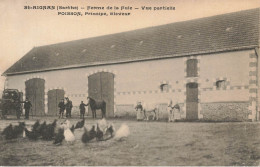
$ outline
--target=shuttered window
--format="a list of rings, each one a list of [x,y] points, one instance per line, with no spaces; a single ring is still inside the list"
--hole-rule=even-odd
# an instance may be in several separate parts
[[[164,92],[168,92],[169,90],[169,85],[167,84],[161,84],[160,87],[161,91]]]
[[[219,80],[216,82],[216,87],[219,89],[223,88],[222,89],[226,88],[226,81],[224,80]]]
[[[197,77],[198,75],[198,67],[197,69],[198,60],[196,59],[190,59],[188,60],[187,61],[187,77]]]

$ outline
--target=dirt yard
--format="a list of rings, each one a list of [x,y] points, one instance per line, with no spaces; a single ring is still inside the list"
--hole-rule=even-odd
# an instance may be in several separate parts
[[[83,129],[75,131],[76,140],[74,144],[69,144],[64,141],[62,146],[55,146],[51,142],[39,140],[34,142],[25,138],[21,138],[10,141],[6,141],[0,136],[0,165],[57,165],[61,166],[66,165],[79,165],[77,166],[96,165],[100,166],[107,165],[132,165],[136,166],[143,165],[163,166],[172,165],[184,165],[223,166],[236,165],[243,166],[260,165],[260,123],[251,123],[247,122],[235,123],[198,123],[180,122],[176,123],[156,122],[139,122],[132,120],[119,120],[113,119],[107,121],[113,123],[117,130],[123,122],[129,126],[130,134],[125,140],[117,141],[113,139],[106,141],[98,142],[94,141],[86,145],[80,141]],[[10,123],[17,124],[18,120],[0,120],[0,131]],[[33,120],[25,121],[28,127],[32,125],[37,118],[33,118]],[[86,119],[86,125],[91,125],[96,122],[91,119]],[[41,120],[53,121],[53,118],[42,118]],[[71,123],[74,124],[80,119],[71,119]]]

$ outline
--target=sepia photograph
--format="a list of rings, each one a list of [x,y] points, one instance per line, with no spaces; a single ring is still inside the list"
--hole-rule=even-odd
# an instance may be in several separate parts
[[[260,166],[260,57],[260,0],[85,0],[0,0],[0,166]]]

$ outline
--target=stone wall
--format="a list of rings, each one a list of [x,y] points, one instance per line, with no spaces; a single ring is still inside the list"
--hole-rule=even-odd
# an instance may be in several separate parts
[[[218,103],[201,103],[201,113],[203,116],[203,120],[210,121],[248,121],[248,115],[252,112],[248,110],[249,104],[249,102],[220,102]]]

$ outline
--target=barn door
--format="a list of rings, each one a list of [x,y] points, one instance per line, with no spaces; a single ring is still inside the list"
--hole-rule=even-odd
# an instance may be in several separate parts
[[[25,82],[26,92],[26,97],[31,101],[32,107],[32,111],[30,111],[30,116],[31,114],[39,116],[44,115],[44,93],[45,85],[44,87],[45,81],[46,80],[38,78],[34,78]]]
[[[114,75],[112,73],[104,72],[102,73],[101,74],[101,95],[102,99],[106,102],[106,113],[108,117],[114,117]]]
[[[53,116],[57,116],[59,112],[59,108],[58,105],[62,98],[63,100],[64,98],[64,94],[65,94],[64,90],[60,89],[56,89],[48,91],[48,115]]]
[[[196,83],[188,83],[186,86],[186,95],[187,93],[186,102],[186,119],[191,120],[197,120],[198,118],[198,84]]]
[[[99,72],[89,76],[88,81],[88,87],[89,97],[91,97],[96,100],[104,100],[106,103],[106,115],[109,117],[113,117],[114,115],[114,76],[112,73],[104,72]],[[101,116],[101,112],[97,112],[97,116]],[[92,112],[89,112],[90,115],[92,115]],[[89,110],[90,111],[91,111],[90,107]]]

